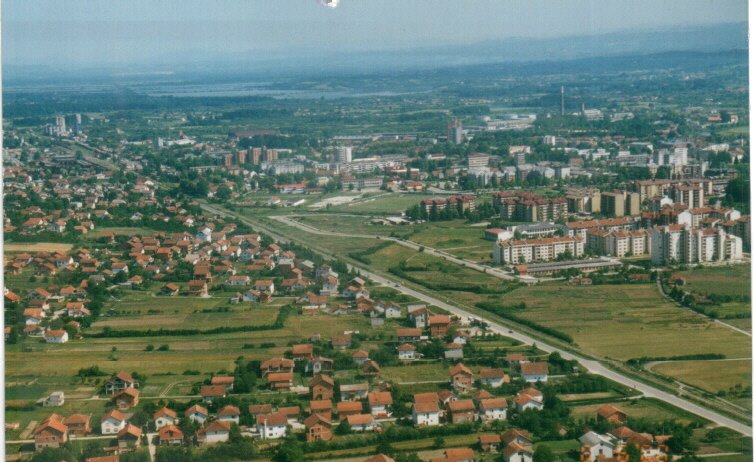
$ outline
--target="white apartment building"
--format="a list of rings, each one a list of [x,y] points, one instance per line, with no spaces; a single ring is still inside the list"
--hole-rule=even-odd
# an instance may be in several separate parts
[[[552,261],[564,253],[569,252],[573,258],[578,258],[584,255],[584,240],[578,237],[570,236],[556,237],[528,240],[517,240],[511,239],[503,241],[496,241],[493,247],[493,256],[496,264],[514,264]]]
[[[741,238],[727,233],[721,228],[693,228],[682,225],[668,225],[654,228],[651,233],[651,257],[654,264],[662,264],[666,262],[687,263],[698,263],[741,260],[743,256],[743,244]]]

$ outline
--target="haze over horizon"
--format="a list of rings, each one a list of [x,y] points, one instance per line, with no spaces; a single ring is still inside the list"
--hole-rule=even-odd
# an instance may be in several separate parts
[[[4,4],[3,65],[27,66],[32,65],[78,67],[185,62],[244,53],[268,57],[284,52],[342,53],[462,45],[508,39],[550,39],[558,37],[596,35],[630,31],[665,30],[670,28],[708,26],[724,23],[740,23],[747,20],[747,2],[743,0],[713,1],[709,0],[607,1],[580,0],[563,4],[546,1],[446,0],[381,1],[343,0],[337,8],[323,8],[315,0],[281,1],[277,2],[224,0],[213,2],[212,8],[200,0],[151,2],[147,0],[118,3],[95,0],[87,2],[63,2],[48,0],[33,0]]]

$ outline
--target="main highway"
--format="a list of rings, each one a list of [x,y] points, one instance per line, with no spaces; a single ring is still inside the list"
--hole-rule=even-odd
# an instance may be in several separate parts
[[[594,360],[558,348],[524,333],[516,331],[494,321],[487,319],[482,315],[474,314],[433,296],[405,286],[397,281],[372,272],[365,268],[357,265],[348,265],[353,269],[357,270],[364,276],[376,283],[391,287],[400,292],[461,317],[478,319],[486,323],[491,331],[530,345],[536,344],[538,348],[548,353],[557,352],[565,359],[578,361],[584,368],[590,372],[607,378],[642,393],[645,397],[658,399],[708,420],[720,426],[727,427],[749,437],[753,434],[752,427],[680,397],[631,378],[613,370]],[[264,233],[284,244],[290,240],[265,226],[232,212],[217,207],[213,205],[202,204],[202,208],[209,212],[238,220],[250,226],[254,229]],[[327,258],[336,258],[335,256],[316,249],[310,249]],[[326,233],[330,235],[339,235],[336,233]]]

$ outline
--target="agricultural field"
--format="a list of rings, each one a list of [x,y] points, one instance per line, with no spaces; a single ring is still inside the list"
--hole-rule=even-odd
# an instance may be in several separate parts
[[[569,334],[582,349],[591,354],[622,360],[644,357],[672,356],[707,353],[719,353],[731,358],[751,357],[750,339],[745,335],[714,323],[687,310],[682,310],[661,297],[654,286],[645,284],[623,285],[570,286],[563,283],[551,283],[519,288],[503,296],[501,303],[507,306],[525,303],[527,309],[515,311],[516,315]]]
[[[751,358],[727,360],[720,361],[714,360],[702,361],[704,360],[660,362],[652,367],[653,371],[669,376],[712,393],[724,391],[736,386],[747,387],[752,383]]]
[[[103,328],[136,330],[159,329],[199,329],[204,330],[218,327],[235,325],[256,326],[273,324],[281,306],[293,300],[292,298],[276,298],[272,304],[245,303],[241,304],[229,304],[227,296],[216,296],[207,298],[176,296],[156,296],[142,292],[127,293],[123,300],[117,300],[107,304],[102,316],[92,324],[92,332],[99,332]]]
[[[4,251],[7,253],[24,253],[28,252],[30,253],[37,252],[68,252],[74,245],[67,243],[39,242],[34,243],[4,243]]]

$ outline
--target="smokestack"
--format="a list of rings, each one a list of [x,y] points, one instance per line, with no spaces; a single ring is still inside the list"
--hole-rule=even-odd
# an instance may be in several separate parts
[[[564,101],[564,86],[561,86],[561,116],[564,116],[565,112]]]

